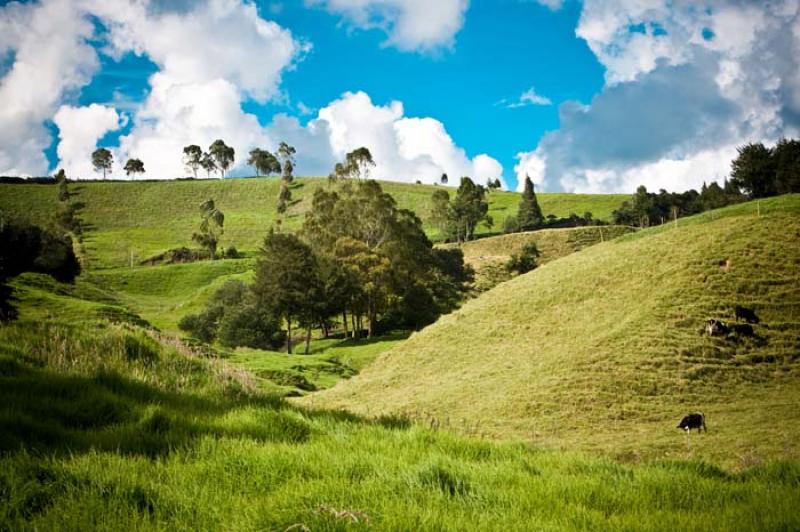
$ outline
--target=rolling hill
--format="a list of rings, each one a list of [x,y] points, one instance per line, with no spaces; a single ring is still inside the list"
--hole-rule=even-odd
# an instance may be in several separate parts
[[[173,248],[192,245],[191,238],[199,223],[199,204],[207,198],[214,198],[225,215],[225,233],[222,239],[222,246],[235,245],[239,250],[251,252],[258,249],[267,230],[276,220],[275,204],[279,189],[279,178],[251,178],[218,180],[71,182],[72,199],[85,226],[84,246],[93,269],[127,266]],[[53,185],[31,184],[0,184],[0,209],[35,223],[49,223],[57,209],[57,187]],[[611,213],[628,197],[624,195],[585,195],[554,193],[538,195],[544,213],[560,216],[591,211],[597,219],[610,219]],[[411,209],[420,216],[430,237],[436,239],[439,233],[428,222],[429,201],[435,186],[382,182],[384,189],[394,197],[400,207]],[[302,224],[304,212],[309,208],[314,190],[328,185],[326,178],[297,178],[292,189],[293,201],[282,223],[290,230],[298,229]],[[493,192],[489,194],[490,214],[495,222],[493,228],[479,227],[478,232],[483,235],[498,231],[505,217],[516,213],[520,194],[509,192]]]
[[[739,467],[771,457],[798,457],[800,433],[800,246],[800,195],[789,195],[730,207],[621,237],[564,257],[489,291],[388,352],[354,378],[300,401],[372,415],[400,413],[442,424],[463,432],[526,440],[541,446],[599,451],[630,459],[685,456],[689,445],[691,456]],[[754,326],[755,337],[712,338],[698,334],[709,317],[733,321],[735,304],[753,308],[762,320]],[[710,432],[688,440],[674,427],[682,415],[698,409],[707,414]]]

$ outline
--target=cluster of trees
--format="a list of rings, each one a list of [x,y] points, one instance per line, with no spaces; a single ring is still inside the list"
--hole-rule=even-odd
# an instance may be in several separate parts
[[[664,223],[682,216],[691,215],[737,203],[750,199],[755,199],[787,193],[800,192],[800,141],[782,139],[771,149],[760,143],[752,143],[738,148],[738,157],[732,161],[730,179],[724,181],[722,186],[715,182],[702,185],[700,192],[693,189],[680,193],[671,193],[662,189],[657,193],[650,193],[644,186],[640,186],[632,197],[613,213],[614,223],[643,227]]]
[[[102,147],[95,150],[91,155],[92,164],[95,171],[102,172],[104,180],[113,167],[113,154],[107,149]],[[126,162],[123,168],[128,176],[145,173],[144,163],[140,159],[132,158]]]
[[[783,138],[773,148],[767,148],[761,143],[752,143],[738,148],[738,157],[732,162],[731,183],[749,198],[754,199],[789,193],[800,192],[800,140],[793,139],[789,140]]]
[[[436,250],[423,231],[420,219],[411,211],[398,208],[393,198],[373,180],[343,181],[326,190],[317,189],[300,234],[292,234],[269,230],[259,254],[254,283],[249,286],[227,287],[202,314],[187,316],[181,323],[181,328],[206,341],[217,339],[229,345],[248,345],[254,347],[273,348],[285,338],[288,352],[292,352],[293,327],[305,330],[307,351],[313,328],[320,328],[326,336],[333,327],[340,326],[346,335],[357,337],[375,335],[379,330],[397,327],[418,328],[433,322],[441,313],[451,311],[461,300],[473,273],[464,263],[461,250]]]
[[[72,282],[80,272],[80,265],[74,253],[71,238],[63,233],[8,219],[0,210],[0,321],[9,321],[15,319],[17,314],[13,304],[13,293],[7,281],[24,272],[35,272],[48,274],[60,282]]]
[[[469,177],[462,177],[460,184],[452,201],[448,190],[437,190],[432,194],[430,218],[445,239],[449,241],[465,242],[473,239],[476,228],[480,223],[484,223],[487,227],[492,227],[493,221],[488,211],[487,189],[480,185],[476,185]],[[443,177],[443,183],[447,182],[445,173]]]
[[[216,139],[209,147],[208,151],[204,152],[200,146],[192,144],[184,147],[183,152],[184,156],[183,161],[187,169],[192,172],[194,177],[197,178],[197,171],[201,168],[207,172],[207,177],[210,177],[212,172],[219,171],[220,178],[224,178],[225,171],[233,164],[235,153],[234,148],[226,145],[222,139]]]

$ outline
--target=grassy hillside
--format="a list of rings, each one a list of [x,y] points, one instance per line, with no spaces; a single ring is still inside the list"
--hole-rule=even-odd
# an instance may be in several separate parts
[[[492,288],[499,282],[507,280],[510,276],[505,267],[511,256],[521,252],[526,244],[535,243],[540,253],[537,263],[542,265],[585,248],[634,231],[636,229],[626,226],[597,226],[572,228],[550,229],[488,237],[464,243],[459,246],[463,250],[465,262],[476,271],[475,289],[482,291]],[[459,244],[439,244],[443,247],[457,247]]]
[[[254,251],[258,248],[267,230],[276,218],[275,206],[279,187],[278,178],[145,182],[79,182],[71,184],[72,198],[79,208],[77,213],[86,226],[85,246],[93,268],[117,267],[140,261],[171,248],[192,245],[191,237],[199,222],[198,205],[207,198],[214,198],[226,217],[223,246],[234,245],[240,250]],[[0,209],[39,223],[50,220],[57,207],[57,189],[56,185],[14,184],[0,184]],[[560,216],[591,211],[596,218],[607,219],[626,197],[621,195],[540,194],[540,202],[544,213]],[[429,200],[435,186],[383,182],[384,189],[393,195],[401,207],[412,209],[421,217],[430,236],[436,238],[438,233],[428,222]],[[327,185],[327,180],[320,178],[298,178],[292,188],[293,201],[283,223],[287,228],[296,229],[302,225],[303,214],[309,207],[314,190]],[[511,192],[493,192],[489,195],[491,216],[496,220],[493,230],[482,226],[477,231],[482,234],[498,231],[505,217],[516,212],[519,195]]]
[[[697,530],[787,530],[800,528],[800,467],[795,463],[770,463],[734,475],[703,463],[666,461],[634,466],[576,454],[540,451],[518,443],[497,444],[453,435],[392,418],[369,421],[341,413],[297,409],[258,391],[251,377],[217,360],[202,358],[181,345],[131,326],[94,319],[67,324],[50,319],[0,326],[0,530],[463,530],[664,529]]]
[[[303,401],[370,414],[406,412],[415,417],[434,417],[456,430],[522,439],[547,447],[596,450],[631,459],[693,456],[737,467],[772,457],[798,457],[800,434],[800,251],[800,194],[740,205],[622,237],[565,257],[497,287],[383,355],[360,375]],[[762,320],[755,328],[756,338],[725,339],[702,336],[698,332],[709,317],[733,321],[733,307],[738,304],[754,308]],[[682,415],[699,409],[708,416],[709,433],[687,439],[675,426]]]

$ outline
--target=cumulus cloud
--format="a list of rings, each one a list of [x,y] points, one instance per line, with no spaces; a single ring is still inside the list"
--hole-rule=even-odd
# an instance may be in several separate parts
[[[54,0],[38,4],[10,3],[0,8],[0,54],[13,54],[14,61],[0,81],[0,174],[21,175],[44,175],[48,170],[48,162],[43,152],[51,144],[51,135],[43,123],[51,118],[65,96],[86,84],[98,68],[99,64],[94,48],[86,42],[93,34],[94,29],[74,3],[68,0]]]
[[[376,105],[365,92],[346,93],[319,111],[317,117],[303,127],[296,119],[278,116],[266,130],[273,143],[284,137],[298,146],[298,166],[305,173],[324,175],[329,173],[336,161],[341,161],[347,152],[362,146],[368,147],[377,165],[371,172],[371,178],[411,182],[418,180],[429,183],[437,182],[443,173],[453,176],[470,176],[482,183],[489,179],[502,178],[502,165],[487,154],[480,154],[470,159],[462,148],[457,146],[441,122],[432,118],[405,117],[402,102],[394,101],[384,105]]]
[[[352,26],[362,29],[380,29],[388,35],[385,45],[392,46],[404,51],[429,52],[453,46],[456,35],[463,26],[465,13],[469,6],[469,0],[438,0],[434,2],[427,0],[306,0],[306,4],[322,6],[330,12],[343,16]]]
[[[698,9],[694,2],[616,0],[585,2],[577,30],[606,69],[606,87],[587,105],[569,101],[560,106],[560,128],[543,136],[534,150],[518,154],[517,176],[527,172],[551,189],[600,192],[631,191],[639,185],[676,190],[699,186],[703,181],[719,180],[727,176],[736,145],[750,141],[772,142],[782,135],[795,136],[800,126],[800,104],[798,2],[789,1],[764,4],[721,0],[710,3],[708,9]]]
[[[107,133],[125,125],[126,118],[119,115],[115,109],[97,104],[90,104],[89,106],[77,107],[66,105],[61,106],[54,116],[53,121],[59,129],[59,142],[57,148],[57,154],[59,158],[59,166],[65,168],[70,179],[90,178],[94,177],[94,172],[91,162],[90,154],[96,149],[98,141]],[[119,166],[125,161],[116,161]]]

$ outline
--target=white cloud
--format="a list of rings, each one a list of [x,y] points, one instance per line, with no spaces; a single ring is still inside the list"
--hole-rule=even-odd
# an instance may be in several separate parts
[[[556,11],[560,9],[563,6],[564,0],[534,0],[539,4],[548,8],[551,10]]]
[[[560,106],[561,128],[544,135],[533,150],[518,155],[517,174],[534,173],[550,188],[592,192],[633,191],[640,183],[654,189],[681,190],[727,176],[736,146],[751,141],[772,142],[781,136],[795,136],[800,128],[800,23],[798,1],[762,3],[716,0],[701,8],[695,2],[659,0],[587,0],[575,33],[585,40],[606,70],[606,87],[587,105],[569,101]]]
[[[465,13],[469,6],[469,0],[306,0],[307,5],[318,5],[333,13],[343,16],[352,26],[362,29],[380,29],[387,34],[386,45],[405,51],[429,52],[453,46],[456,35],[463,26]]]
[[[503,100],[499,103],[508,108],[518,108],[532,105],[547,106],[552,105],[552,101],[548,98],[537,93],[534,87],[531,88],[523,92],[516,101],[510,102]]]
[[[280,115],[266,130],[272,144],[285,137],[298,148],[298,168],[305,174],[327,175],[335,162],[343,160],[346,153],[362,146],[368,147],[377,165],[369,174],[376,179],[410,182],[418,180],[429,183],[437,182],[443,172],[453,177],[470,176],[481,184],[488,179],[502,178],[502,165],[484,153],[471,159],[454,142],[441,122],[432,118],[405,117],[402,102],[394,101],[382,106],[374,104],[366,92],[347,93],[320,110],[317,117],[304,127],[295,119]],[[458,179],[453,179],[451,183],[458,185]]]
[[[92,178],[97,177],[92,167],[90,154],[96,149],[98,141],[108,132],[116,130],[125,124],[126,119],[122,117],[112,108],[96,104],[82,107],[75,107],[67,105],[61,106],[53,118],[54,122],[59,129],[59,143],[57,147],[57,154],[59,158],[59,167],[66,169],[69,179]],[[115,161],[117,166],[124,165],[124,161]]]
[[[86,84],[97,69],[98,63],[95,50],[85,41],[93,35],[93,27],[70,0],[51,0],[40,4],[26,4],[12,3],[0,8],[0,53],[14,52],[14,61],[0,82],[0,174],[23,175],[44,175],[48,170],[48,163],[43,152],[51,144],[51,135],[44,125],[45,121],[51,118],[65,96]]]
[[[545,172],[546,164],[541,155],[536,151],[517,153],[518,164],[514,166],[517,182],[517,191],[522,192],[524,188],[524,183],[526,176],[530,178],[534,184],[540,185],[544,184],[545,178]]]

